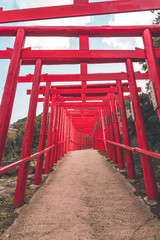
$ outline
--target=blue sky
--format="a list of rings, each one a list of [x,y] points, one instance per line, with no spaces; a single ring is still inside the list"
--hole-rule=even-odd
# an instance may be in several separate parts
[[[143,25],[151,24],[154,17],[153,13],[147,12],[141,12],[137,13],[133,13],[110,15],[106,15],[91,17],[87,17],[62,19],[39,21],[21,23],[11,24],[2,24],[5,25],[41,25],[56,26],[60,25],[91,26],[112,25],[116,26],[121,25]],[[74,38],[51,38],[51,37],[47,39],[43,38],[27,38],[26,41],[25,47],[32,47],[32,49],[78,49],[79,45],[78,39]],[[90,49],[133,49],[136,47],[143,47],[142,39],[138,38],[94,38],[90,39]],[[26,8],[59,5],[72,3],[72,0],[34,0],[1,0],[0,5],[5,10],[17,9]],[[26,117],[27,115],[29,103],[29,96],[26,95],[26,89],[31,88],[31,84],[18,84],[16,96],[12,115],[11,122],[14,122],[21,118]],[[88,72],[114,72],[125,71],[125,67],[124,64],[95,64],[93,65],[88,65]],[[75,65],[65,66],[59,65],[61,66],[43,66],[43,73],[59,74],[64,73],[79,73],[80,69],[79,65]],[[8,68],[9,64],[9,60],[0,60],[0,100],[2,97],[2,95]],[[5,49],[8,47],[12,48],[14,43],[14,38],[0,38],[0,50]],[[25,75],[34,72],[34,66],[22,66],[21,68],[20,75]],[[38,104],[37,114],[41,113],[43,108],[43,103]],[[138,64],[134,64],[135,70],[140,70],[140,66]],[[139,82],[138,85],[144,87],[144,82]],[[98,2],[98,0],[92,0],[92,2]]]

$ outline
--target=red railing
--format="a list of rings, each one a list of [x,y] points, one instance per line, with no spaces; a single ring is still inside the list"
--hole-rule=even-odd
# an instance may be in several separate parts
[[[133,152],[138,152],[142,154],[144,154],[151,157],[155,158],[160,159],[160,153],[157,153],[143,149],[135,147],[131,147],[123,144],[118,143],[108,140],[106,140],[98,138],[99,139],[95,139],[97,140],[104,141],[113,145],[126,149]]]
[[[47,152],[53,148],[54,148],[55,145],[53,145],[45,149],[30,156],[26,158],[20,160],[14,163],[0,169],[0,175],[1,175],[6,172],[8,172],[8,171],[17,167],[20,166],[20,165],[25,163],[37,157],[42,155],[43,154]]]

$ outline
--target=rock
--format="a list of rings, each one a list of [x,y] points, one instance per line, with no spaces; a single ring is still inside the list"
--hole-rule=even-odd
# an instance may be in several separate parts
[[[31,166],[29,168],[29,174],[31,174],[35,173],[35,167]]]
[[[16,182],[11,182],[10,185],[10,187],[15,188],[16,188]]]
[[[13,168],[15,169],[12,169],[4,174],[6,175],[7,176],[17,175],[18,171],[18,168]]]
[[[121,170],[117,169],[122,173],[127,173],[127,170],[123,169],[125,170]]]
[[[0,186],[0,191],[4,190],[5,188],[2,186]]]
[[[35,189],[39,188],[39,185],[36,185],[32,184],[31,186],[30,184],[30,189],[34,190]]]
[[[30,180],[34,179],[34,174],[29,174],[28,176],[28,180]]]
[[[147,204],[151,206],[153,206],[157,205],[158,202],[155,200],[149,200],[147,197],[147,196],[143,198],[146,203]]]
[[[131,183],[135,183],[135,179],[129,179],[127,180]]]
[[[6,189],[2,191],[1,190],[1,195],[5,197],[5,196],[8,197],[13,197],[15,193],[15,189],[11,188],[8,188]]]

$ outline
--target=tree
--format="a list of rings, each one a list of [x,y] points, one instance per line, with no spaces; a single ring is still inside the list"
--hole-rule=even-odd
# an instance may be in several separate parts
[[[13,128],[16,129],[17,129],[15,137],[8,135],[5,148],[4,155],[4,160],[7,161],[11,161],[9,160],[16,161],[21,158],[21,154],[23,143],[24,134],[25,130],[26,122],[27,118],[23,118],[14,123],[13,124]],[[34,132],[33,142],[32,149],[32,153],[33,153],[37,152],[38,148],[40,132],[42,116],[42,114],[41,114],[36,117]]]
[[[152,103],[150,99],[150,95],[147,93],[140,93],[139,96],[141,107],[145,127],[146,131],[147,138],[150,146],[150,149],[153,151],[160,151],[160,139],[159,137],[160,133],[160,124],[157,112],[155,111],[154,111]],[[135,125],[132,119],[132,117],[131,116],[128,120],[129,127],[130,131],[131,138],[135,136],[136,134]],[[128,99],[127,102],[127,108],[131,107],[130,106]]]
[[[155,19],[153,21],[154,26],[156,24],[160,24],[160,12],[156,11],[153,11],[153,14],[155,14]],[[154,45],[155,48],[159,48],[160,46],[160,37],[153,37],[153,41]],[[142,64],[142,71],[143,69],[146,73],[148,71],[147,64],[145,63],[139,63]],[[146,88],[148,91],[148,82]],[[158,59],[159,64],[160,66],[160,59]]]

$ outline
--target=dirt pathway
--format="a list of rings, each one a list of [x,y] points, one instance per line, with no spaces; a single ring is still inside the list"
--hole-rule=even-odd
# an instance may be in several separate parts
[[[5,232],[5,236],[10,235],[2,239],[21,240],[95,240],[93,239],[102,240],[149,240],[160,239],[160,222],[154,217],[145,203],[138,197],[134,196],[134,188],[118,172],[110,163],[106,162],[104,157],[94,150],[84,150],[71,152],[59,162],[54,172],[52,172],[43,187],[38,190],[31,200],[29,204],[21,209],[19,216],[11,227]]]

